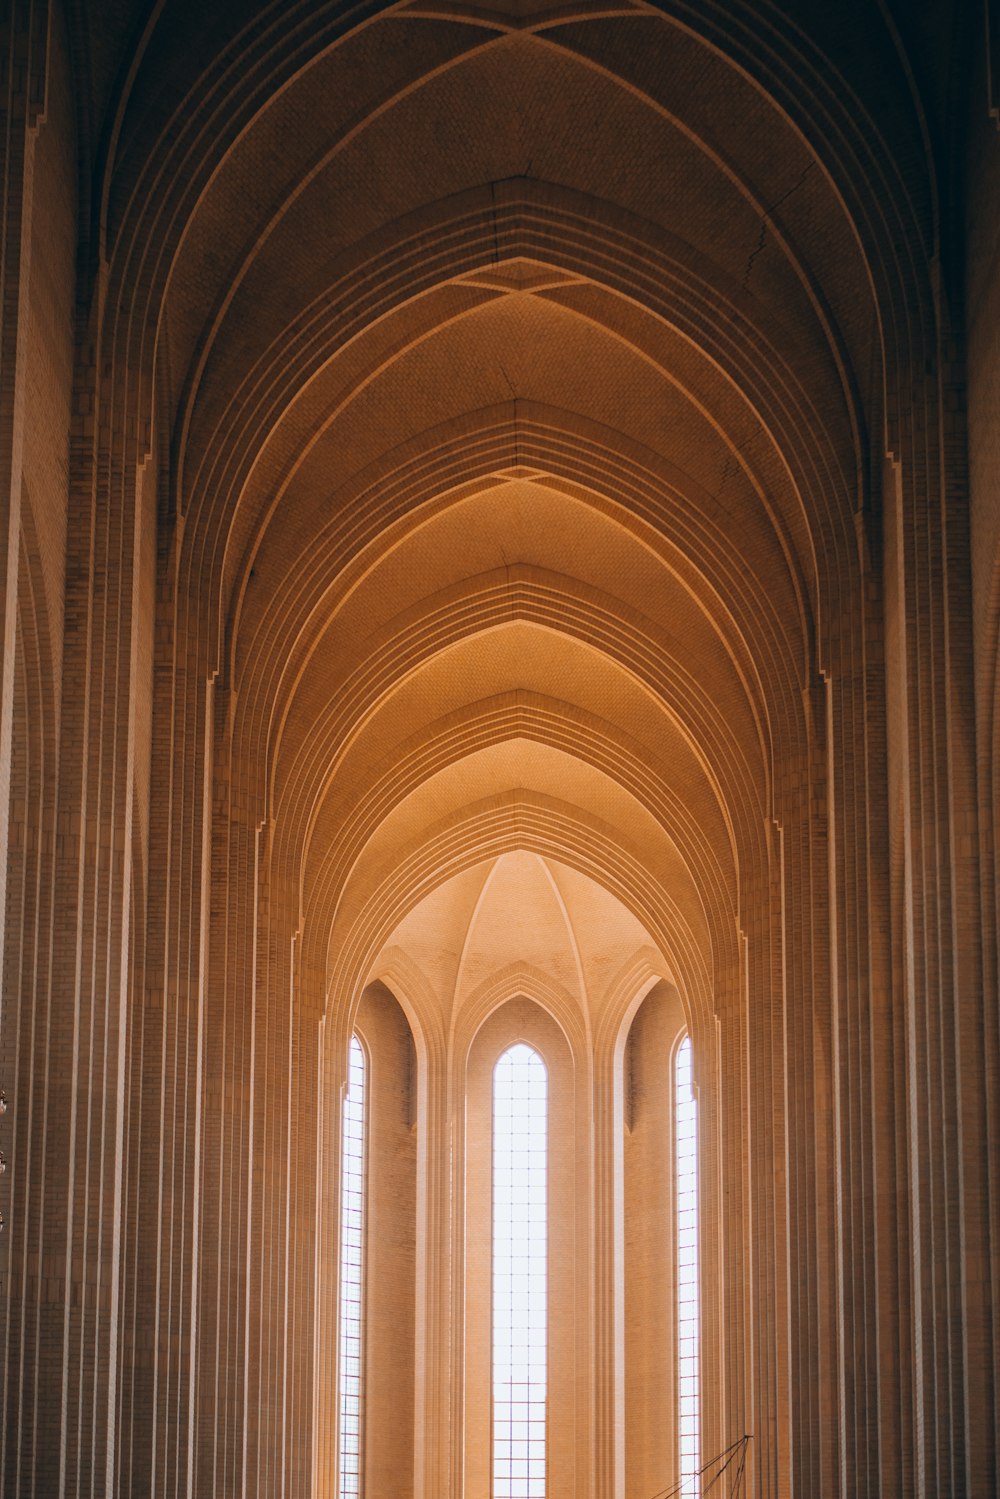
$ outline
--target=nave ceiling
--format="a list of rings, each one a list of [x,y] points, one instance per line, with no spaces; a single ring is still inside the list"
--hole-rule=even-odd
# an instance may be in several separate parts
[[[0,771],[10,776],[1,1053],[19,1136],[10,1151],[11,1385],[0,1465],[13,1493],[328,1495],[335,1424],[337,1113],[354,1026],[395,1057],[393,1154],[408,1207],[385,1210],[409,1297],[384,1365],[408,1370],[410,1414],[395,1434],[419,1499],[459,1499],[463,1408],[463,1107],[473,1074],[482,1202],[488,1051],[521,1025],[556,1057],[554,1094],[575,1121],[560,1143],[560,1229],[573,1238],[577,1299],[563,1311],[564,1470],[586,1472],[587,1499],[623,1499],[623,1440],[635,1473],[660,1471],[663,1423],[640,1393],[654,1337],[641,1296],[621,1297],[626,1198],[642,1210],[647,1166],[670,1197],[654,1129],[626,1144],[623,1057],[636,1015],[635,1075],[666,1118],[658,1080],[684,1030],[692,1040],[709,1253],[702,1276],[705,1443],[752,1431],[755,1492],[898,1496],[988,1492],[998,1418],[997,933],[1000,515],[995,485],[999,175],[980,0],[575,0],[401,0],[17,0],[9,74],[4,253],[0,260],[0,349],[15,374],[0,391],[0,454],[12,475],[0,718]],[[647,1414],[621,1438],[623,1392]]]
[[[670,8],[513,6],[489,12],[416,6],[262,8],[249,30],[244,9],[165,7],[150,28],[118,107],[99,210],[109,298],[138,287],[113,335],[121,350],[154,350],[155,444],[164,457],[159,508],[174,531],[176,636],[231,695],[232,752],[247,759],[280,850],[300,879],[303,917],[329,934],[350,880],[379,858],[387,865],[483,800],[535,790],[515,755],[485,752],[505,743],[503,703],[520,694],[533,738],[575,761],[568,815],[628,826],[609,811],[626,795],[657,825],[639,862],[662,842],[670,897],[697,910],[699,959],[711,988],[718,952],[740,929],[740,881],[761,876],[768,833],[783,817],[782,765],[801,760],[840,641],[828,622],[858,582],[859,540],[873,526],[867,425],[881,408],[883,338],[862,225],[852,222],[835,162],[797,118]],[[866,60],[884,87],[905,87],[888,55]],[[919,237],[925,206],[898,183]],[[339,836],[349,802],[353,843]]]

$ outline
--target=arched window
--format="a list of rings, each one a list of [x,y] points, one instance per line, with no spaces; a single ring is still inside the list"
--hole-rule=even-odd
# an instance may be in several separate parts
[[[340,1262],[339,1461],[339,1499],[359,1499],[362,1494],[362,1468],[364,1400],[363,1320],[364,1306],[365,1176],[366,1098],[365,1055],[357,1036],[353,1036],[349,1047],[349,1084],[343,1105]]]
[[[697,1107],[693,1091],[691,1041],[686,1035],[677,1049],[675,1065],[675,1135],[677,1272],[676,1282],[678,1346],[678,1440],[681,1493],[686,1496],[699,1494],[700,1438],[700,1337],[698,1223]]]
[[[492,1396],[493,1402],[493,1499],[544,1499],[546,1479],[547,1278],[547,1075],[541,1056],[528,1045],[518,1042],[502,1054],[493,1072]]]

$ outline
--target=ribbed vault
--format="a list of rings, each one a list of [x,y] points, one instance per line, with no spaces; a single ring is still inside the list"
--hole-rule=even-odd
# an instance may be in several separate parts
[[[1000,155],[996,48],[985,47],[982,0],[15,0],[0,9],[0,637],[0,1431],[0,1490],[13,1496],[337,1499],[340,1107],[352,1029],[369,1057],[372,1274],[371,1499],[489,1499],[492,1064],[517,1038],[537,1047],[551,1078],[552,1499],[648,1499],[675,1479],[679,1312],[665,1227],[675,1213],[674,1049],[690,1033],[699,1117],[702,1457],[753,1434],[746,1480],[754,1499],[995,1495],[1000,1417],[999,661]]]
[[[528,996],[555,1018],[599,1097],[611,1098],[629,1018],[652,983],[676,985],[715,1107],[704,1138],[725,1163],[705,1188],[729,1226],[709,1276],[731,1313],[708,1312],[706,1432],[721,1444],[732,1420],[758,1432],[761,1483],[788,1466],[784,1413],[795,1400],[779,1339],[750,1382],[742,1353],[750,1305],[785,1306],[786,1208],[770,1194],[778,1160],[812,1150],[808,1125],[790,1147],[770,1103],[786,1046],[808,1046],[808,1004],[782,1029],[787,987],[820,995],[827,857],[811,816],[822,803],[828,695],[860,691],[844,607],[861,595],[870,496],[868,433],[883,404],[881,333],[870,262],[884,229],[852,221],[838,149],[820,151],[780,93],[778,74],[816,67],[808,52],[783,60],[761,34],[756,65],[737,43],[737,18],[717,16],[729,38],[664,7],[538,8],[521,3],[490,12],[402,7],[262,9],[240,74],[223,64],[199,79],[196,49],[169,50],[123,111],[104,210],[111,273],[149,291],[117,333],[128,347],[155,347],[161,421],[169,425],[174,744],[209,734],[217,790],[212,875],[232,888],[208,961],[226,993],[224,1032],[241,1033],[249,985],[277,1067],[319,1025],[326,1088],[338,1086],[354,1017],[371,982],[383,981],[406,1008],[431,1092],[423,1127],[430,1183],[450,1127],[434,1095],[497,1006]],[[449,1464],[447,1361],[435,1356],[421,1491],[438,1493]],[[744,1261],[747,1127],[759,1189],[756,1269]],[[595,1368],[614,1353],[613,1309],[595,1309]],[[612,1493],[615,1443],[609,1442],[591,1481]],[[429,1305],[452,1294],[427,1265]],[[278,1039],[289,995],[299,1019]],[[333,1386],[318,1373],[320,1409]]]
[[[84,1470],[120,1493],[330,1497],[333,1480],[338,1095],[358,1014],[393,1052],[399,1077],[383,1087],[414,1208],[402,1250],[418,1263],[407,1313],[415,1450],[399,1499],[462,1499],[461,1398],[463,1071],[508,1006],[558,1042],[565,1096],[579,1117],[575,1436],[582,1499],[628,1499],[621,1453],[621,1091],[628,1026],[650,992],[649,1025],[690,1029],[700,1090],[706,1224],[703,1442],[709,1451],[753,1431],[752,1479],[760,1495],[909,1493],[913,1450],[931,1495],[966,1461],[969,1493],[990,1464],[994,1311],[965,1336],[964,1285],[987,1280],[987,1208],[962,1218],[953,1201],[993,1204],[991,1166],[960,1147],[988,1136],[981,971],[963,922],[979,901],[963,686],[966,514],[962,371],[946,302],[938,166],[902,12],[935,9],[856,0],[495,0],[159,0],[154,4],[17,6],[25,53],[76,78],[81,241],[39,261],[30,297],[61,291],[26,334],[3,322],[20,371],[0,445],[28,473],[7,577],[18,642],[4,672],[0,759],[12,772],[11,826],[39,824],[12,864],[7,972],[41,971],[48,999],[16,1008],[18,1036],[45,1015],[47,1066],[75,1059],[42,1125],[45,1206],[16,1244],[52,1344],[27,1354],[15,1450],[38,1450],[35,1492],[85,1491]],[[31,220],[37,240],[71,217],[68,163],[45,155],[73,112],[17,57],[22,197],[62,205]],[[36,1411],[62,1410],[61,1441],[35,1442]],[[10,256],[0,268],[6,309],[27,298]],[[67,480],[48,431],[70,430]]]
[[[793,814],[814,721],[818,672],[836,670],[841,602],[860,586],[855,514],[867,507],[866,425],[877,402],[878,343],[864,233],[845,210],[833,155],[825,161],[752,69],[665,8],[536,11],[520,4],[488,13],[397,7],[262,10],[246,65],[197,77],[196,50],[170,46],[124,100],[103,213],[112,278],[144,272],[172,435],[176,629],[187,659],[229,694],[223,740],[235,776],[268,828],[268,858],[294,888],[305,951],[320,953],[378,877],[469,807],[535,793],[524,758],[564,757],[582,828],[625,798],[665,850],[663,879],[704,922],[704,973],[744,935],[747,892],[770,864],[768,825]],[[264,151],[272,165],[258,189],[245,164]],[[223,8],[212,22],[218,47],[231,22]]]

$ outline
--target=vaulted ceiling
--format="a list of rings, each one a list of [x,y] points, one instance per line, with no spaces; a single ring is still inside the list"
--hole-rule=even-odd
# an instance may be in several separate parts
[[[398,922],[440,882],[519,847],[585,872],[630,907],[692,993],[707,997],[739,929],[747,879],[760,876],[763,829],[783,816],[777,767],[795,762],[808,736],[809,694],[831,656],[828,615],[857,584],[858,528],[869,504],[869,422],[881,411],[884,350],[869,242],[845,198],[850,144],[834,138],[829,87],[863,136],[876,103],[902,140],[919,129],[890,28],[867,6],[862,48],[847,19],[815,15],[798,57],[782,56],[778,31],[741,39],[736,13],[693,24],[682,6],[512,3],[486,10],[459,4],[370,6],[163,6],[149,23],[120,96],[98,210],[109,297],[129,292],[116,346],[139,363],[155,347],[157,444],[170,480],[158,503],[175,536],[175,609],[187,650],[231,690],[233,754],[251,767],[283,866],[300,887],[301,919],[314,961],[332,971],[341,952],[366,971]],[[911,204],[910,234],[922,234],[921,176],[900,148],[894,193]]]

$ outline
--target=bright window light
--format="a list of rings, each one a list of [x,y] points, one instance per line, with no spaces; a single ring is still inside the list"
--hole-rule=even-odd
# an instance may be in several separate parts
[[[544,1499],[546,1480],[547,1267],[547,1073],[541,1058],[532,1048],[520,1042],[507,1050],[495,1065],[493,1084],[493,1371],[493,1499]]]
[[[363,1278],[365,1185],[365,1057],[358,1037],[352,1037],[349,1056],[349,1084],[343,1107],[341,1214],[339,1409],[340,1413],[339,1488],[340,1499],[361,1499],[363,1483],[361,1462],[364,1406],[363,1363]]]
[[[675,1079],[678,1359],[678,1420],[681,1493],[685,1497],[699,1494],[700,1424],[698,1209],[697,1110],[692,1085],[691,1039],[685,1036],[676,1054]]]

